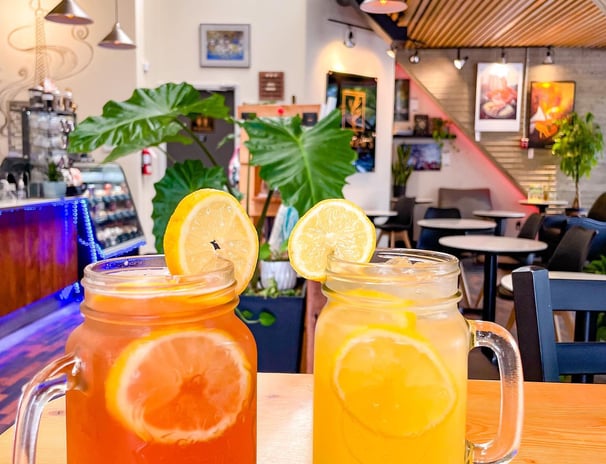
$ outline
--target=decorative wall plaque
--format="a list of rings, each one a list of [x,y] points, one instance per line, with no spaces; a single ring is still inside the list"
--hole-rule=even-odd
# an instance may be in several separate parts
[[[283,100],[284,96],[284,72],[259,72],[259,100]]]

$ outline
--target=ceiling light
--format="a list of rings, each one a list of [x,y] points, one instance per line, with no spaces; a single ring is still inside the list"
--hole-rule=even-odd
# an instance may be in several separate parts
[[[122,29],[119,22],[118,13],[118,0],[115,0],[115,23],[110,33],[101,40],[98,44],[100,47],[123,50],[136,48],[136,46],[132,40]]]
[[[543,64],[549,65],[554,64],[554,59],[552,49],[552,47],[548,47],[546,55],[543,61]]]
[[[349,26],[344,39],[343,43],[347,48],[351,48],[355,47],[356,43],[355,36],[353,30],[351,26]]]
[[[408,6],[403,0],[364,0],[360,6],[361,10],[367,13],[376,14],[386,14],[397,13],[406,10]]]
[[[465,65],[467,60],[468,60],[468,55],[463,58],[461,58],[460,54],[460,50],[458,47],[457,52],[457,57],[453,62],[454,65],[456,69],[461,70],[464,66]]]
[[[73,0],[62,0],[59,4],[54,7],[45,17],[46,20],[59,23],[77,25],[82,25],[91,24],[93,21],[79,5]]]
[[[412,64],[417,64],[420,62],[420,58],[418,54],[418,50],[415,50],[415,52],[413,55],[409,56],[409,62]]]
[[[393,42],[392,43],[389,49],[385,51],[390,58],[395,58],[397,54],[398,47],[397,43]]]
[[[506,64],[507,62],[505,50],[503,47],[501,50],[501,62],[502,64]]]

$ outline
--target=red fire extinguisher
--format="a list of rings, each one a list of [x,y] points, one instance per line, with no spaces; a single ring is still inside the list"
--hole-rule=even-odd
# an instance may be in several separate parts
[[[152,159],[150,151],[147,149],[143,149],[142,152],[142,175],[151,175],[152,173]]]

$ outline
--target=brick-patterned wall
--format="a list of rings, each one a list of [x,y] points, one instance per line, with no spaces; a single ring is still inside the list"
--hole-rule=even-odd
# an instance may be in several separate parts
[[[468,62],[461,71],[455,69],[452,62],[456,55],[456,50],[420,50],[421,63],[413,65],[408,62],[409,51],[398,52],[398,61],[414,79],[432,95],[452,120],[473,139],[476,74],[478,62],[494,62],[500,60],[501,49],[472,49],[462,51],[462,56],[469,56]],[[505,49],[508,62],[525,62],[525,84],[526,96],[530,81],[576,81],[575,110],[581,114],[591,111],[606,134],[606,50],[580,49],[555,49],[553,53],[555,60],[555,65],[542,65],[546,49],[519,49]],[[519,148],[519,142],[527,127],[528,117],[525,104],[522,109],[522,119],[519,132],[483,132],[477,146],[502,169],[506,172],[524,189],[533,184],[549,185],[560,199],[572,200],[574,193],[574,183],[561,174],[549,150],[536,148],[532,157],[530,151]],[[580,184],[582,205],[588,207],[606,188],[606,159],[604,156],[591,174],[590,178],[583,178]]]

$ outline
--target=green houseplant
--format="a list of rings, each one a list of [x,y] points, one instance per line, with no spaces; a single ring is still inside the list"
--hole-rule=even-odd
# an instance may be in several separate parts
[[[60,198],[66,194],[67,186],[60,166],[54,160],[49,160],[47,164],[46,176],[47,180],[42,183],[43,196],[47,198]]]
[[[412,174],[414,167],[409,164],[411,153],[411,145],[399,144],[396,150],[396,156],[391,166],[393,197],[397,198],[406,194],[406,185],[411,174]]]
[[[153,199],[153,230],[157,252],[163,252],[162,240],[168,220],[180,200],[189,193],[201,188],[214,188],[227,190],[237,196],[241,195],[230,186],[225,172],[214,159],[211,152],[191,130],[187,121],[199,114],[232,122],[245,130],[249,138],[245,143],[251,155],[251,164],[259,167],[259,175],[270,188],[262,214],[256,226],[260,237],[267,208],[275,191],[279,190],[283,204],[294,207],[301,216],[317,202],[327,198],[343,198],[342,190],[347,177],[355,172],[354,161],[357,153],[350,148],[351,132],[340,128],[341,112],[335,109],[311,128],[303,127],[301,116],[274,118],[256,118],[239,121],[230,117],[222,97],[216,94],[203,99],[196,88],[187,83],[168,83],[153,89],[136,89],[130,98],[123,102],[109,101],[104,105],[102,115],[85,118],[69,136],[69,152],[89,152],[104,145],[114,147],[104,161],[113,161],[141,149],[154,146],[161,148],[167,141],[197,145],[213,167],[205,167],[200,159],[186,160],[167,169],[163,178],[155,184],[156,194]],[[277,314],[286,302],[277,300],[274,306],[270,300],[260,299],[261,309],[253,309],[243,304],[244,294],[239,307],[241,317],[248,322],[257,340],[261,369],[264,340],[270,339],[270,350],[280,353],[278,337],[290,346],[294,345],[292,335],[282,333],[281,327],[290,326],[287,317]],[[302,312],[297,330],[302,333]],[[264,296],[278,294],[271,288]],[[257,290],[254,281],[250,290]]]
[[[595,122],[593,114],[589,112],[582,116],[574,112],[565,118],[555,122],[559,130],[554,137],[554,142],[551,153],[558,158],[560,170],[574,181],[575,189],[575,196],[571,206],[575,209],[581,208],[579,185],[581,177],[589,177],[591,171],[597,164],[603,150],[603,137],[600,126]]]

